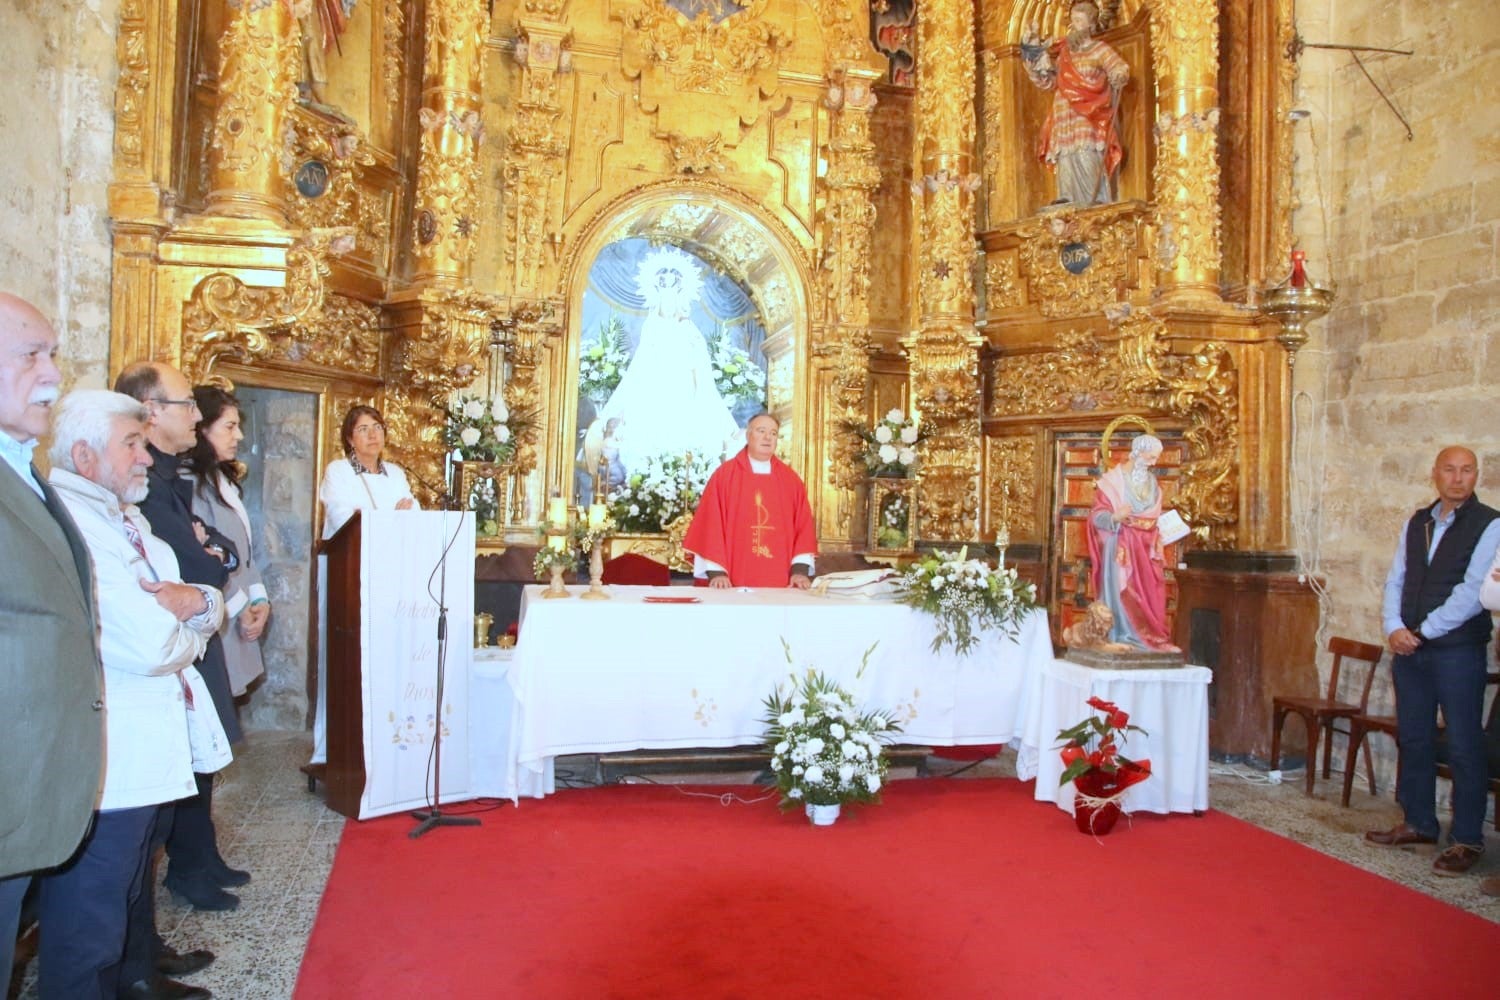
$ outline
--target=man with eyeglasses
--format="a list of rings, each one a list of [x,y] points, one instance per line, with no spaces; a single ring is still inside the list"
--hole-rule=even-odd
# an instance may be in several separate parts
[[[138,505],[156,535],[169,545],[177,559],[183,582],[221,588],[241,557],[232,542],[191,513],[191,482],[178,476],[179,454],[194,446],[199,413],[189,380],[172,365],[143,361],[123,369],[115,383],[115,390],[143,402],[147,411],[147,449],[152,458],[146,499]],[[164,885],[199,910],[231,910],[238,906],[239,898],[223,889],[249,882],[249,873],[229,867],[219,853],[211,810],[214,775],[196,773],[197,794],[163,809],[155,839],[165,841],[169,865]],[[228,740],[235,744],[242,739],[219,634],[213,635],[196,667],[206,683]],[[136,965],[149,961],[163,975],[186,975],[214,959],[208,950],[179,955],[153,935],[145,941],[136,939],[132,920],[132,936],[127,945],[127,962]],[[154,899],[145,899],[141,905],[154,914]]]

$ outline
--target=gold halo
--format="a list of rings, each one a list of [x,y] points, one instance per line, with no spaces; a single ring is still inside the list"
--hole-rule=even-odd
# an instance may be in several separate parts
[[[1106,426],[1101,439],[1099,449],[1099,455],[1101,471],[1107,471],[1109,467],[1110,443],[1112,435],[1121,425],[1126,424],[1137,426],[1146,434],[1155,434],[1152,424],[1145,418],[1131,413],[1117,417]]]

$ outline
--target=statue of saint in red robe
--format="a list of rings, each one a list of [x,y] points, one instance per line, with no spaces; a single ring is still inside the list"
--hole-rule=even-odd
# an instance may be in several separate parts
[[[711,475],[682,545],[695,556],[695,575],[708,576],[711,586],[762,587],[807,586],[817,548],[815,526],[804,483],[792,469],[775,457],[776,421],[765,413],[752,419],[747,427],[747,446],[723,464]]]
[[[1133,440],[1130,459],[1117,464],[1097,480],[1088,536],[1095,599],[1108,605],[1115,616],[1108,640],[1151,651],[1177,652],[1179,648],[1171,643],[1166,618],[1167,599],[1163,549],[1158,523],[1163,511],[1160,487],[1151,469],[1161,457],[1162,444],[1154,435],[1142,434]]]

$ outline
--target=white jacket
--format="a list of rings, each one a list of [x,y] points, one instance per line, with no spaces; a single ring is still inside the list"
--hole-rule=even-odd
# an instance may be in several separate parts
[[[1495,578],[1496,574],[1500,572],[1500,549],[1497,549],[1491,569],[1485,576],[1481,587],[1480,598],[1483,607],[1492,611],[1500,611],[1500,581]]]
[[[153,535],[146,519],[133,505],[122,510],[116,495],[75,473],[53,468],[48,477],[72,515],[89,549],[95,572],[104,681],[105,721],[105,771],[100,810],[132,808],[171,801],[196,794],[185,700],[179,672],[190,671],[222,619],[222,596],[213,591],[219,614],[210,621],[180,622],[139,585],[142,578],[181,582],[178,564],[170,546]],[[124,532],[126,512],[140,533],[149,561],[149,569]],[[214,706],[203,697],[196,708],[213,714]]]
[[[323,539],[329,538],[351,518],[356,511],[391,510],[403,499],[411,499],[415,510],[420,508],[412,494],[405,472],[389,461],[383,463],[383,473],[356,473],[348,458],[333,461],[326,468],[318,495],[324,506]]]

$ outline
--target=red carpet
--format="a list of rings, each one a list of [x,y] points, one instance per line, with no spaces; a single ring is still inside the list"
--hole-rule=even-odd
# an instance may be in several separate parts
[[[1099,842],[1077,833],[1068,814],[1031,800],[1032,785],[1013,781],[928,779],[895,783],[880,806],[847,810],[834,828],[813,829],[800,814],[780,814],[772,801],[726,806],[667,787],[625,786],[573,791],[484,814],[482,828],[447,828],[411,842],[405,817],[347,824],[301,970],[298,997],[713,998],[812,997],[850,998],[1416,996],[1495,997],[1500,927],[1223,815],[1136,818]]]

